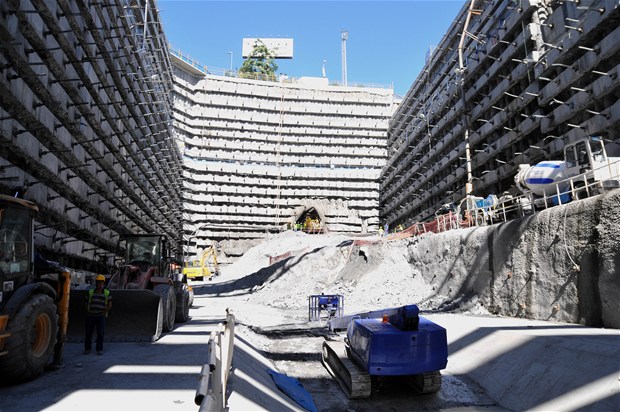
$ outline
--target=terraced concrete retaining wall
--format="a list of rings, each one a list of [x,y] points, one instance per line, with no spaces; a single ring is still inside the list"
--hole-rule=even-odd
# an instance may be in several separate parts
[[[320,228],[327,232],[364,233],[379,230],[379,185],[377,180],[386,159],[387,124],[398,103],[391,88],[333,87],[325,78],[283,79],[279,82],[263,81],[204,73],[173,55],[172,60],[175,76],[175,129],[185,157],[185,199],[184,212],[187,216],[186,231],[196,235],[186,241],[188,256],[199,255],[201,250],[217,242],[227,256],[237,256],[249,239],[266,239],[269,234],[293,227],[310,213],[310,218],[320,220]]]
[[[453,299],[469,299],[474,297],[491,312],[500,315],[575,323],[620,329],[620,218],[620,189],[606,194],[566,205],[552,208],[522,219],[496,225],[411,238],[408,246],[411,264],[428,282],[434,284],[437,295],[445,295]]]

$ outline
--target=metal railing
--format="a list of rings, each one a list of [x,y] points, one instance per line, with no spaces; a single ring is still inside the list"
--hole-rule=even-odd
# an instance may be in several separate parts
[[[197,60],[193,59],[188,55],[182,53],[181,50],[175,50],[170,45],[168,46],[170,54],[176,57],[184,62],[200,71],[205,72],[203,73],[208,74],[208,70],[207,66],[204,66],[198,63]]]
[[[196,405],[199,405],[199,411],[206,412],[222,411],[227,410],[227,401],[226,397],[227,389],[227,384],[232,362],[234,342],[234,334],[235,318],[231,309],[226,309],[226,319],[223,323],[219,323],[216,330],[211,332],[209,340],[208,359],[208,363],[203,365],[201,372],[199,381],[194,400]]]
[[[343,316],[344,308],[344,295],[323,295],[311,295],[308,299],[308,317],[309,321],[321,321],[323,318],[328,320],[334,317],[339,317]]]
[[[392,90],[394,89],[393,84],[387,84],[367,82],[349,82],[345,85],[342,81],[330,81],[329,84],[331,86],[353,87],[364,88],[370,88],[387,89]]]
[[[506,195],[496,198],[494,202],[481,203],[482,198],[470,197],[471,201],[463,200],[457,209],[456,216],[458,220],[457,227],[479,226],[502,222],[525,216],[529,214],[555,206],[586,198],[603,193],[607,190],[620,187],[620,175],[616,173],[609,173],[609,179],[597,179],[593,178],[597,170],[594,170],[572,177],[554,182],[545,187],[541,195],[537,195],[534,191],[530,190],[519,196]],[[466,207],[461,206],[465,203]]]
[[[595,195],[604,193],[607,190],[620,187],[620,175],[616,173],[609,173],[609,178],[605,179],[597,179],[593,178],[597,171],[596,169],[585,173],[555,182],[543,190],[543,194],[539,196],[532,191],[528,191],[524,195],[515,197],[510,196],[500,197],[497,204],[490,208],[486,216],[486,223],[493,223],[510,220],[516,216],[521,217],[539,210],[543,210],[551,207],[568,203],[574,200],[584,199]],[[603,166],[601,169],[607,168],[609,166]]]
[[[210,75],[258,80],[264,81],[279,82],[293,84],[298,83],[299,78],[289,76],[282,74],[268,75],[260,73],[246,73],[235,70],[205,66],[200,64],[197,60],[192,58],[188,54],[183,54],[181,50],[174,50],[170,44],[169,49],[170,54],[196,69],[206,74]],[[347,87],[368,88],[376,88],[393,90],[393,84],[366,83],[360,82],[348,82]],[[328,84],[334,86],[345,86],[341,82],[333,81]]]
[[[522,195],[516,196],[507,194],[500,197],[491,195],[486,198],[471,196],[465,198],[451,210],[445,213],[436,215],[434,219],[415,223],[401,231],[389,234],[386,240],[395,240],[431,232],[438,233],[454,229],[484,226],[520,218],[551,207],[568,203],[574,200],[578,200],[602,193],[606,190],[620,188],[620,174],[609,171],[609,179],[593,179],[596,169],[586,173],[549,184],[543,191],[541,195],[536,195],[531,189]]]

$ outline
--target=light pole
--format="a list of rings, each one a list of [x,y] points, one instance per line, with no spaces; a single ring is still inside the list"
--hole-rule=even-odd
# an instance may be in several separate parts
[[[470,119],[467,110],[467,103],[464,86],[465,80],[465,74],[466,68],[464,64],[463,51],[465,38],[468,33],[467,30],[472,14],[474,14],[474,4],[476,0],[471,0],[461,36],[458,48],[459,64],[458,72],[460,76],[460,90],[463,106],[463,113],[465,130],[464,134],[467,180],[465,187],[465,193],[468,197],[473,191],[473,181],[471,159],[470,144],[469,139]]]
[[[232,51],[228,51],[230,52],[226,53],[230,55],[230,70],[232,74],[233,68],[233,53]]]
[[[342,50],[342,61],[341,65],[342,73],[342,82],[345,87],[348,86],[347,73],[347,67],[346,48],[346,44],[348,37],[348,31],[344,30],[341,30]]]

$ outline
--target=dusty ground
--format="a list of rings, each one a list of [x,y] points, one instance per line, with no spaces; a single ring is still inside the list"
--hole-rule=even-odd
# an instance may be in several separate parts
[[[492,408],[496,405],[474,382],[463,376],[445,376],[443,389],[436,395],[420,396],[398,381],[390,381],[370,399],[349,401],[320,362],[321,347],[325,339],[342,339],[342,337],[328,331],[324,322],[308,322],[308,296],[315,294],[342,294],[345,298],[345,314],[421,302],[420,309],[432,312],[449,301],[443,296],[435,294],[433,286],[426,283],[420,274],[413,270],[407,260],[406,246],[390,245],[369,248],[361,252],[351,247],[352,239],[341,235],[308,235],[297,232],[285,232],[251,249],[233,265],[223,269],[222,275],[211,282],[195,288],[197,296],[218,297],[234,308],[239,325],[236,332],[259,350],[264,356],[273,361],[278,371],[298,379],[312,395],[319,410],[433,410],[465,407]],[[269,259],[292,251],[292,255],[268,267]],[[487,312],[474,306],[477,313]]]
[[[571,324],[497,317],[489,313],[487,301],[464,288],[457,273],[471,271],[476,274],[476,261],[470,262],[459,241],[443,241],[431,234],[429,239],[413,238],[390,242],[375,238],[363,238],[367,241],[380,240],[372,245],[351,245],[355,239],[339,235],[309,235],[286,231],[251,249],[212,283],[197,288],[197,294],[231,300],[230,307],[235,307],[239,324],[238,334],[273,362],[280,372],[299,379],[312,395],[319,410],[429,410],[464,409],[475,410],[500,409],[500,404],[516,410],[536,408],[539,404],[551,410],[570,410],[569,405],[579,405],[586,410],[608,409],[620,396],[617,386],[618,368],[606,360],[620,355],[620,342],[617,330],[602,330],[583,328]],[[417,303],[424,315],[440,324],[447,323],[450,356],[442,388],[436,395],[419,396],[397,382],[390,381],[370,399],[349,401],[320,363],[320,349],[324,339],[342,339],[328,333],[323,323],[308,321],[308,296],[319,293],[344,295],[346,314]],[[588,388],[586,397],[579,391],[580,387]],[[476,275],[464,282],[476,282]],[[475,382],[484,382],[485,391]],[[452,270],[445,274],[446,262]]]
[[[617,383],[619,369],[608,359],[619,359],[620,347],[617,330],[601,330],[575,325],[490,316],[474,295],[464,299],[450,299],[441,294],[426,275],[408,261],[410,241],[351,248],[352,239],[342,236],[311,236],[288,231],[252,249],[233,265],[223,268],[222,275],[210,281],[192,283],[196,294],[190,322],[178,326],[155,343],[106,343],[104,356],[83,356],[81,343],[67,343],[65,354],[65,368],[45,374],[33,382],[0,388],[0,411],[76,410],[196,410],[193,399],[200,367],[206,361],[209,332],[224,319],[226,308],[233,308],[237,321],[230,402],[231,410],[302,410],[275,389],[269,395],[264,391],[265,385],[273,384],[265,370],[272,368],[298,379],[311,394],[319,411],[502,410],[500,403],[513,410],[616,410],[620,396]],[[419,396],[398,382],[388,381],[371,399],[349,401],[319,361],[323,340],[340,338],[327,330],[324,322],[308,322],[308,295],[323,293],[345,296],[345,314],[418,302],[424,316],[448,328],[449,358],[442,388],[436,395]],[[295,252],[270,266],[269,261],[289,252]],[[475,382],[485,382],[484,390]]]
[[[479,407],[484,408],[496,408],[495,402],[485,395],[483,390],[470,379],[444,374],[444,384],[440,392],[434,395],[420,395],[414,392],[401,381],[396,379],[386,380],[381,389],[374,392],[372,398],[361,400],[349,400],[320,362],[321,347],[325,339],[336,339],[333,335],[325,333],[324,328],[308,329],[301,327],[287,327],[282,328],[252,329],[255,334],[250,333],[242,326],[240,334],[256,344],[258,348],[262,348],[264,356],[273,361],[278,371],[298,379],[307,391],[311,393],[318,410],[324,411],[333,410],[369,411],[384,410],[388,411],[419,410],[444,410],[450,408]]]

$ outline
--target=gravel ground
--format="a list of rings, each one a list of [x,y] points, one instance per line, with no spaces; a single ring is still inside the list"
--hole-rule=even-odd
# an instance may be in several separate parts
[[[308,235],[287,231],[249,250],[234,264],[223,268],[222,275],[212,281],[194,282],[195,300],[189,323],[181,324],[154,343],[106,343],[104,356],[82,356],[82,344],[69,342],[65,346],[64,368],[47,372],[32,382],[0,388],[0,411],[73,410],[196,410],[193,400],[198,374],[207,357],[207,343],[210,332],[225,318],[226,308],[232,308],[237,320],[235,335],[237,364],[233,363],[231,379],[231,410],[288,410],[292,403],[274,388],[266,369],[272,368],[299,380],[311,395],[319,411],[390,411],[433,410],[504,411],[488,394],[494,392],[494,399],[510,398],[516,410],[531,409],[536,406],[553,410],[572,410],[574,405],[593,410],[607,410],[617,397],[617,373],[608,359],[618,358],[617,331],[607,331],[575,325],[490,316],[474,297],[448,299],[431,284],[433,277],[410,262],[412,240],[385,242],[381,239],[371,246],[352,245],[354,239],[338,235]],[[308,322],[308,295],[321,294],[343,294],[346,314],[417,303],[425,316],[447,328],[450,348],[448,367],[443,372],[443,388],[434,395],[418,395],[397,380],[385,381],[370,399],[350,401],[320,362],[321,347],[325,339],[343,339],[328,331],[324,322]],[[472,378],[487,388],[487,394]],[[579,389],[588,387],[587,394]]]

